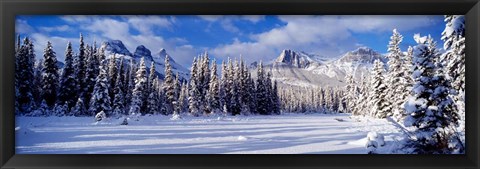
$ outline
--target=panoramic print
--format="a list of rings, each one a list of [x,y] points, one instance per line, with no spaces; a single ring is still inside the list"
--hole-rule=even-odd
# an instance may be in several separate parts
[[[15,141],[17,154],[465,154],[465,19],[463,15],[377,15],[373,16],[359,15],[276,16],[272,15],[84,15],[20,15],[16,17],[15,68]]]

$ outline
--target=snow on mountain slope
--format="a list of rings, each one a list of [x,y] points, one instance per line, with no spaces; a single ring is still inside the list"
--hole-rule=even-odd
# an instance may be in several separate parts
[[[168,55],[165,49],[161,49],[157,54],[153,55],[149,49],[142,45],[138,46],[133,54],[125,47],[122,41],[118,40],[105,41],[101,46],[100,49],[104,49],[107,60],[112,57],[119,58],[123,57],[127,62],[131,57],[137,64],[143,56],[145,59],[146,67],[150,68],[151,63],[154,62],[158,76],[162,79],[164,78],[164,73],[165,65],[164,61],[167,54]],[[189,70],[176,63],[173,57],[170,56],[170,63],[172,67],[172,71],[179,74],[182,79],[189,79]]]
[[[385,63],[387,62],[387,59],[381,54],[377,52],[372,49],[365,47],[361,47],[357,49],[346,53],[338,58],[338,59],[323,65],[310,69],[315,74],[321,74],[326,75],[333,79],[343,80],[347,74],[354,74],[355,79],[359,79],[363,74],[368,75],[374,61],[378,59]]]
[[[272,72],[272,78],[286,85],[303,86],[345,86],[345,76],[350,73],[354,74],[355,78],[359,79],[363,74],[368,75],[374,61],[378,59],[386,63],[385,57],[381,54],[367,47],[361,47],[357,49],[349,52],[334,59],[332,58],[309,54],[304,52],[298,52],[291,50],[283,50],[279,56],[272,62],[268,62],[265,66],[266,70]],[[252,75],[256,77],[256,72],[252,70]],[[251,66],[250,69],[255,69],[257,66]]]

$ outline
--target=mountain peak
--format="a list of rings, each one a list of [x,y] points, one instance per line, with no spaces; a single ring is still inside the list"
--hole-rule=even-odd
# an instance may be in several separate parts
[[[375,60],[380,59],[381,61],[385,61],[385,59],[381,54],[370,48],[366,47],[360,47],[352,51],[348,52],[341,57],[340,58],[338,61],[343,62],[350,62],[369,63],[373,63]]]
[[[103,42],[100,48],[106,51],[107,52],[113,53],[120,54],[128,56],[132,56],[132,55],[128,49],[125,46],[122,41],[118,40],[109,40],[111,41],[107,41]]]
[[[139,58],[144,57],[149,60],[153,60],[152,58],[151,51],[143,45],[141,45],[137,47],[135,51],[134,56],[135,58]]]
[[[280,54],[275,61],[277,63],[281,63],[299,68],[305,68],[309,66],[312,62],[312,59],[307,55],[302,52],[298,52],[288,49],[284,49]]]

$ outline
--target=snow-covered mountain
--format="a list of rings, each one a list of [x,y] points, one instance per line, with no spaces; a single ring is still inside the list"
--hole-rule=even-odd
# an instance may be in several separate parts
[[[353,74],[356,79],[358,79],[364,74],[368,74],[372,66],[374,61],[378,59],[385,63],[387,62],[386,57],[370,48],[366,47],[362,47],[346,53],[342,55],[335,60],[326,64],[321,65],[317,67],[311,69],[312,73],[326,75],[337,80],[342,81],[344,80],[346,74]]]
[[[386,63],[386,58],[381,54],[367,47],[361,47],[337,57],[332,58],[311,54],[304,52],[298,52],[287,49],[283,50],[277,58],[270,64],[266,65],[267,70],[272,72],[272,78],[284,84],[299,86],[345,86],[345,81],[344,79],[347,73],[353,73],[358,80],[362,74],[368,74],[375,60],[378,59]],[[256,71],[253,71],[251,75],[255,75]],[[252,70],[256,66],[251,66]]]
[[[165,49],[162,49],[157,53],[153,55],[151,51],[143,45],[138,46],[133,54],[126,48],[122,41],[118,40],[112,40],[110,41],[103,42],[100,48],[104,49],[106,57],[110,58],[114,56],[117,58],[125,57],[124,58],[127,62],[131,57],[137,64],[143,56],[145,59],[146,65],[149,69],[152,62],[156,63],[155,64],[156,70],[160,78],[163,79],[164,77],[165,62],[164,61],[166,56],[168,55]],[[185,79],[189,79],[189,70],[176,63],[174,57],[170,56],[170,63],[172,67],[172,71],[176,73],[178,72],[181,78]]]

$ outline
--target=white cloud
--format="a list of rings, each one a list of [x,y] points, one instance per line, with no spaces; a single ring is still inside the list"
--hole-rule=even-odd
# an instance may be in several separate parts
[[[34,31],[33,27],[30,26],[27,22],[27,21],[19,19],[16,20],[15,29],[15,31],[18,35],[18,33],[22,34],[26,34],[31,33]]]
[[[124,17],[130,25],[133,28],[144,34],[151,34],[153,33],[153,29],[164,28],[171,28],[173,20],[169,19],[168,17],[162,16],[124,16]]]
[[[236,33],[241,33],[240,29],[236,26],[235,27],[234,21],[243,20],[248,21],[252,23],[257,23],[265,19],[265,15],[198,15],[198,17],[204,20],[211,22],[219,22],[222,28],[227,31],[229,32]]]
[[[400,31],[404,31],[421,28],[433,24],[433,20],[428,16],[279,16],[279,19],[287,25],[275,28],[262,33],[250,35],[251,41],[243,42],[236,41],[230,44],[225,44],[219,45],[212,50],[215,56],[232,56],[243,55],[246,60],[251,62],[255,60],[272,60],[284,49],[291,49],[309,52],[327,56],[336,56],[358,47],[358,43],[352,35],[352,32],[359,33],[379,33],[389,31],[396,28]]]
[[[70,29],[71,28],[67,25],[60,25],[62,26],[48,27],[39,27],[39,30],[47,32],[55,32],[53,31],[60,32],[64,32]]]

